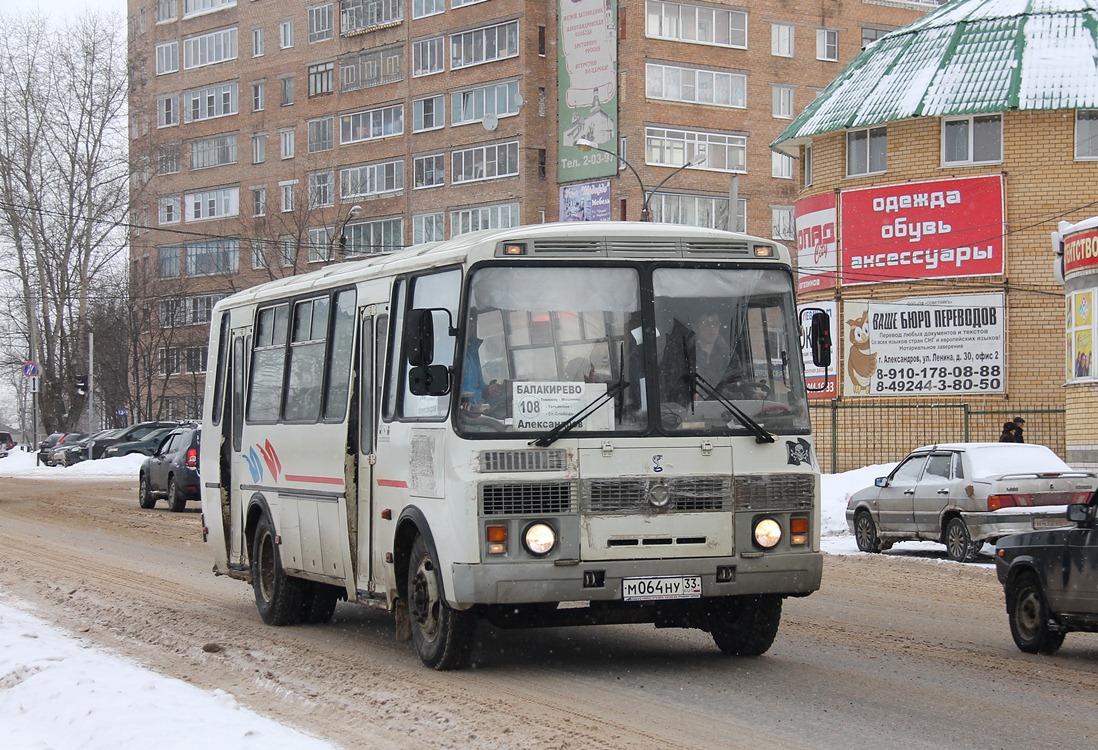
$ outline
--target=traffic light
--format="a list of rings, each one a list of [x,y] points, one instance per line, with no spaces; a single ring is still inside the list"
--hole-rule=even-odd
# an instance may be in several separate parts
[[[88,389],[88,379],[87,375],[79,375],[75,377],[75,385],[76,393],[81,396],[87,395]]]

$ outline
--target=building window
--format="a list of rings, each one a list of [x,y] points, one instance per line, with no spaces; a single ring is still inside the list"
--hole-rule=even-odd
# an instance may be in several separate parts
[[[445,239],[444,224],[444,215],[440,212],[435,213],[413,215],[413,244],[419,244],[427,242],[441,241]]]
[[[173,196],[163,196],[159,198],[158,205],[158,216],[159,224],[177,224],[181,219],[180,213],[181,207],[181,197],[177,195]]]
[[[857,176],[884,172],[886,168],[887,140],[885,127],[878,127],[847,132],[847,176]]]
[[[783,153],[772,151],[772,176],[776,178],[787,179],[792,179],[794,162],[793,158]]]
[[[413,77],[420,77],[442,72],[445,70],[444,40],[442,36],[413,42]]]
[[[334,238],[334,227],[317,227],[308,229],[308,262],[312,263],[319,262],[328,262],[334,260],[333,242]]]
[[[344,201],[403,191],[404,187],[404,161],[399,159],[342,169],[340,173],[340,199]]]
[[[332,3],[327,3],[307,8],[308,20],[308,40],[310,44],[332,39],[334,31],[334,16]]]
[[[1093,159],[1098,159],[1098,110],[1078,110],[1076,114],[1075,147],[1075,158],[1080,160]]]
[[[262,217],[266,215],[266,187],[257,187],[251,189],[252,199],[252,215],[255,217]]]
[[[262,240],[251,240],[252,258],[252,266],[253,270],[263,269],[267,267],[266,254],[266,243]]]
[[[263,110],[265,106],[265,81],[259,81],[251,84],[252,92],[252,111],[254,112]]]
[[[280,49],[286,49],[294,47],[294,20],[292,19],[285,19],[280,22]]]
[[[433,15],[442,14],[445,10],[445,0],[413,0],[413,19],[416,19]]]
[[[163,246],[157,248],[157,256],[158,274],[160,279],[179,278],[181,271],[181,259],[182,249],[180,245],[173,245],[171,246]]]
[[[253,57],[258,57],[264,55],[264,28],[261,26],[252,29]]]
[[[719,197],[660,192],[652,195],[650,201],[651,217],[653,221],[683,225],[720,229],[729,229],[729,196]],[[733,231],[746,232],[746,199],[739,199],[737,203],[737,212]]]
[[[177,4],[176,0],[157,0],[156,5],[156,22],[161,23],[173,21],[177,19]]]
[[[403,20],[403,0],[341,0],[341,33],[345,35],[355,32]]]
[[[236,82],[229,82],[184,92],[183,96],[184,116],[184,122],[192,122],[237,114],[238,92],[238,86]]]
[[[200,13],[237,5],[237,0],[184,0],[184,18]]]
[[[463,234],[484,229],[509,228],[518,226],[520,222],[519,203],[510,203],[455,210],[450,212],[451,232],[453,237]]]
[[[168,375],[176,374],[180,372],[180,351],[179,347],[160,347],[158,350],[159,375],[163,376]]]
[[[308,176],[309,206],[313,208],[329,207],[334,205],[334,172],[330,170],[317,173],[313,173]]]
[[[745,172],[747,140],[744,136],[701,131],[648,127],[646,131],[646,164],[678,168],[695,158],[705,158],[695,168],[729,172]]]
[[[413,164],[414,178],[413,189],[441,186],[445,184],[445,154],[439,153],[414,158]]]
[[[343,145],[403,134],[403,104],[347,114],[340,116],[340,126],[341,130],[340,143]]]
[[[404,49],[402,45],[385,49],[362,52],[340,59],[341,90],[347,92],[403,80],[403,69]]]
[[[252,135],[252,163],[256,164],[265,163],[266,133],[256,133]]]
[[[292,159],[295,155],[295,128],[287,128],[279,130],[280,138],[280,159]]]
[[[862,46],[864,47],[891,32],[894,28],[861,27],[862,39]]]
[[[442,128],[444,124],[444,96],[440,94],[422,99],[413,100],[413,132],[420,132]]]
[[[654,99],[740,108],[746,108],[746,76],[742,74],[698,68],[652,63],[647,63],[646,68],[646,94],[649,99]]]
[[[1002,161],[1002,119],[1000,114],[963,117],[942,118],[942,162],[947,165],[957,164],[993,163]]]
[[[178,173],[180,170],[180,153],[181,149],[179,144],[166,144],[158,147],[158,174],[165,175]]]
[[[452,70],[483,64],[499,60],[518,56],[518,20],[450,35],[450,66]]]
[[[237,59],[237,30],[235,26],[185,38],[183,42],[183,67],[188,70],[233,60]]]
[[[452,153],[451,164],[451,184],[457,184],[509,177],[519,175],[519,146],[517,141],[456,150]]]
[[[307,126],[308,142],[307,149],[310,154],[334,149],[334,117],[330,115],[324,117],[308,121]]]
[[[282,235],[278,241],[280,263],[282,267],[292,267],[296,264],[297,250],[297,244],[295,238],[290,235]]]
[[[179,68],[178,42],[174,41],[169,43],[159,44],[155,47],[156,55],[156,75],[162,75],[177,72]]]
[[[747,43],[747,13],[739,10],[726,10],[705,6],[648,0],[647,9],[646,36],[653,38],[746,49]]]
[[[157,98],[157,128],[179,125],[178,101],[178,95],[172,94],[162,96]]]
[[[284,213],[293,212],[295,205],[295,186],[296,180],[279,183],[280,191],[280,210]]]
[[[327,62],[308,67],[308,94],[310,97],[323,94],[328,94],[334,92],[334,62]]]
[[[184,363],[187,371],[198,374],[206,372],[206,363],[208,355],[208,347],[204,345],[202,346],[188,346],[184,351]]]
[[[494,115],[497,119],[517,115],[519,111],[518,98],[518,81],[507,81],[454,92],[451,101],[451,124],[455,126],[483,122],[486,115]]]
[[[487,0],[451,0],[451,7],[456,9],[457,8],[479,3]]]
[[[785,57],[794,57],[794,27],[788,24],[772,23],[772,48],[771,53],[774,56]]]
[[[781,206],[771,206],[772,220],[772,227],[771,236],[774,239],[785,240],[793,240],[796,238],[794,221],[794,211],[793,207]]]
[[[346,243],[346,256],[391,252],[400,249],[404,246],[403,239],[403,220],[399,218],[393,218],[350,224],[345,228]]]
[[[803,151],[803,183],[806,187],[813,184],[813,173],[814,169],[813,158],[813,148],[811,144],[806,144]]]
[[[827,61],[838,61],[838,31],[829,29],[816,29],[817,41],[817,52],[816,56],[818,60]]]
[[[237,138],[236,134],[230,134],[193,141],[190,145],[191,161],[191,169],[195,170],[233,164],[237,163]]]
[[[186,211],[186,218],[187,222],[230,217],[238,215],[239,187],[219,188],[193,192],[185,194],[184,199]]]
[[[279,78],[281,90],[280,95],[280,105],[287,106],[294,104],[294,75],[286,75]]]
[[[774,118],[781,119],[792,119],[794,111],[794,104],[793,106],[794,94],[793,87],[785,85],[772,85],[772,113]]]
[[[232,238],[201,241],[186,244],[186,276],[193,276],[235,273],[238,269],[239,239]]]

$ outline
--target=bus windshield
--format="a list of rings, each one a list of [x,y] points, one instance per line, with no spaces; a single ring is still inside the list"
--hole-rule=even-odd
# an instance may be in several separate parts
[[[621,267],[524,265],[482,267],[471,274],[464,334],[464,360],[458,374],[457,428],[466,433],[519,433],[536,437],[575,417],[600,399],[606,402],[583,417],[569,434],[609,433],[640,434],[656,428],[666,433],[751,434],[751,428],[733,413],[732,405],[771,432],[802,433],[809,427],[791,279],[786,271],[759,268],[663,267],[641,264]],[[651,308],[641,304],[644,289],[653,289]],[[649,414],[660,415],[653,426]]]

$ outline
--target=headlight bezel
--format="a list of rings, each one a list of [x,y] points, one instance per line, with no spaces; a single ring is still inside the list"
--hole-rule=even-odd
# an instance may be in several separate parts
[[[552,524],[544,520],[537,520],[529,523],[524,527],[521,536],[522,547],[527,553],[536,558],[545,558],[557,549],[559,545],[559,534]],[[536,537],[532,543],[531,538],[531,532],[541,532],[543,529],[547,535],[550,542],[546,546],[544,537],[539,541]]]
[[[784,529],[780,521],[772,516],[763,516],[754,520],[752,524],[752,541],[757,548],[767,551],[775,550],[785,537]]]

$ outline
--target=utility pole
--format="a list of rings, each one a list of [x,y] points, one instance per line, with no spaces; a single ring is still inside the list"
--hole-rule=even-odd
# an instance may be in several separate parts
[[[89,329],[88,336],[88,374],[87,378],[88,392],[88,432],[89,436],[95,432],[94,425],[94,333]]]

